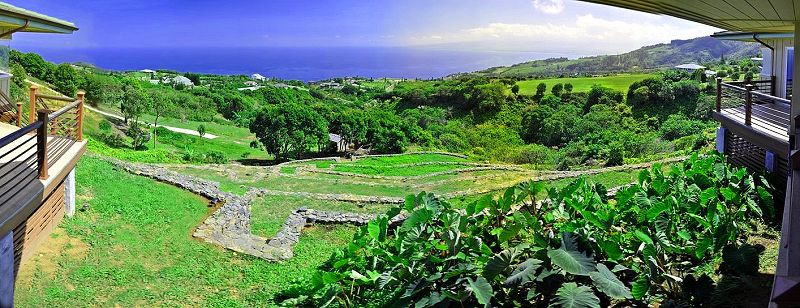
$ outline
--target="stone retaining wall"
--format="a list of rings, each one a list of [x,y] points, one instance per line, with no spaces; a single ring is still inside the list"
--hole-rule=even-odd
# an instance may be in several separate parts
[[[244,197],[221,191],[218,183],[181,174],[159,166],[133,163],[105,157],[98,157],[130,173],[147,177],[176,186],[209,199],[213,203],[223,203],[220,207],[198,226],[194,232],[193,236],[234,251],[248,254],[271,261],[285,260],[293,257],[293,249],[299,241],[304,227],[310,223],[348,224],[363,225],[375,218],[376,214],[332,212],[301,208],[294,211],[289,215],[280,231],[271,239],[253,235],[251,231],[251,202],[254,197],[267,194],[299,196],[309,198],[323,198],[329,200],[352,202],[398,204],[406,202],[404,198],[345,195],[343,194],[322,194],[272,191],[264,189],[251,189]],[[489,192],[499,190],[494,187],[475,191],[471,190],[444,195],[445,199],[462,195]],[[643,168],[653,165],[651,163],[618,167],[610,171]],[[405,213],[391,219],[391,225],[397,225],[406,219]],[[613,197],[623,186],[608,189],[608,196]],[[560,173],[547,175],[563,177],[572,173]],[[588,170],[578,175],[599,173]],[[671,161],[679,161],[686,158],[675,158]],[[609,172],[608,167],[603,172]]]

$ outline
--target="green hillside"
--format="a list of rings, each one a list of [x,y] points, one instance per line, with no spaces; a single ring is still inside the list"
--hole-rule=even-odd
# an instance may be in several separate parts
[[[576,59],[558,58],[532,61],[505,67],[495,67],[473,73],[480,76],[501,77],[561,76],[578,74],[583,75],[602,74],[620,72],[646,71],[666,68],[685,63],[717,63],[721,60],[739,59],[759,55],[759,44],[734,41],[724,41],[709,37],[700,37],[695,39],[685,40],[675,40],[667,44],[659,44],[645,47],[623,54],[588,57]]]
[[[555,84],[572,84],[574,88],[573,92],[587,92],[595,85],[599,85],[623,92],[627,92],[630,85],[635,82],[651,77],[655,76],[655,74],[621,74],[612,76],[590,77],[564,78],[555,78],[534,80],[525,80],[517,82],[520,87],[520,94],[525,95],[534,95],[537,87],[539,83],[545,83],[548,89],[552,89]]]

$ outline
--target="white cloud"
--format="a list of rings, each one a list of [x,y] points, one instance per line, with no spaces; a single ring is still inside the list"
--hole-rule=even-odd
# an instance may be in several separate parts
[[[557,14],[561,13],[564,9],[564,4],[563,0],[533,0],[532,2],[534,7],[536,10],[546,14]]]
[[[498,49],[550,52],[568,52],[580,54],[616,53],[629,51],[645,45],[668,42],[674,39],[685,39],[709,35],[716,30],[712,27],[686,22],[675,22],[662,18],[633,21],[609,20],[588,15],[576,16],[573,22],[554,23],[550,22],[542,23],[490,23],[484,26],[466,29],[448,34],[437,33],[435,40],[432,36],[420,36],[409,39],[409,44],[416,45],[447,43],[468,43],[473,46]]]

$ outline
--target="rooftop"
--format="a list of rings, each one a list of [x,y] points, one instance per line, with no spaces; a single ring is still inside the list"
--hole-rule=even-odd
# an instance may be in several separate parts
[[[17,7],[0,1],[0,27],[17,28],[22,28],[17,31],[24,32],[55,33],[71,33],[79,29],[73,23],[60,19]]]

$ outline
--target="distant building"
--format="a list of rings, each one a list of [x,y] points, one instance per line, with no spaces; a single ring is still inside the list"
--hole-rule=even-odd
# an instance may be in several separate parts
[[[696,64],[690,63],[692,64],[684,64],[676,66],[675,67],[676,69],[688,71],[693,71],[703,69],[703,71],[707,67]]]
[[[258,83],[254,81],[247,81],[243,83],[246,85],[252,87],[258,86]]]
[[[263,86],[258,85],[256,86],[240,88],[236,89],[239,91],[254,91],[259,89],[263,87]]]
[[[138,72],[140,72],[149,74],[153,74],[157,72],[156,71],[148,69],[143,69]]]
[[[705,72],[704,72],[707,77],[715,77],[717,74],[717,72],[712,70],[705,70]]]
[[[178,75],[174,77],[170,80],[172,84],[177,85],[181,85],[185,87],[193,87],[194,85],[192,81],[188,78],[187,77]]]
[[[250,76],[251,79],[261,81],[265,81],[267,78],[262,75],[258,74],[259,73],[255,73]]]

